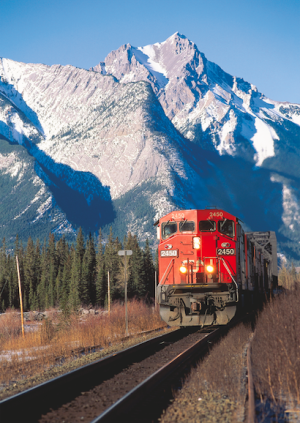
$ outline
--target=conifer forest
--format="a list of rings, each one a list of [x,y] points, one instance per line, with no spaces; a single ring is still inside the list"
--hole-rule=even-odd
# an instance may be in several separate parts
[[[53,307],[58,307],[64,310],[76,310],[81,306],[103,306],[107,305],[108,273],[110,282],[110,295],[111,301],[124,299],[124,257],[118,256],[118,251],[124,249],[133,251],[132,255],[127,258],[127,282],[128,298],[150,299],[154,297],[154,283],[155,267],[151,250],[147,240],[144,249],[140,247],[137,237],[129,233],[124,239],[122,244],[116,236],[115,240],[111,229],[105,244],[100,230],[97,241],[90,235],[86,241],[80,227],[77,234],[76,243],[69,245],[64,236],[57,241],[52,233],[41,243],[38,238],[35,243],[30,237],[25,247],[16,236],[13,254],[7,254],[5,239],[3,239],[0,251],[0,311],[4,312],[7,308],[20,308],[16,259],[18,255],[22,289],[23,307],[25,311],[36,310],[43,310]]]

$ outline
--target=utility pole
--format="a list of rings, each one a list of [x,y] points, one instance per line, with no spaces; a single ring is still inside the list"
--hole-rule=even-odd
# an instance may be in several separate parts
[[[110,299],[110,275],[108,270],[108,315],[110,315],[111,308]]]
[[[125,336],[129,336],[128,327],[128,317],[127,298],[127,273],[126,275],[127,267],[127,262],[126,257],[132,255],[132,250],[119,250],[118,253],[119,256],[124,256],[124,273],[125,291]]]
[[[24,329],[24,324],[23,307],[22,296],[21,285],[20,272],[19,267],[18,256],[16,256],[17,271],[18,275],[19,294],[20,300],[21,318],[22,332],[23,337],[25,336]]]
[[[154,285],[155,285],[154,289],[155,299],[155,311],[157,308],[157,272],[155,269]]]

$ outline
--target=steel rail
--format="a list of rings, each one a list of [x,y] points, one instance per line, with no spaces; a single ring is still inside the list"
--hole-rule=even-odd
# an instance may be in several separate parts
[[[141,354],[150,355],[149,351],[162,343],[184,335],[182,331],[179,329],[145,341],[121,351],[115,353],[62,375],[22,392],[0,401],[0,421],[5,423],[14,422],[36,422],[41,416],[52,408],[59,406],[71,400],[85,390],[100,383],[105,378],[110,377],[119,372],[130,363],[139,358]]]
[[[161,391],[162,386],[170,385],[170,381],[176,373],[182,374],[187,367],[189,363],[195,362],[198,359],[208,350],[208,344],[219,339],[231,329],[240,323],[249,320],[253,312],[232,320],[229,324],[225,326],[217,327],[214,331],[212,326],[205,328],[213,331],[181,353],[142,382],[117,401],[100,415],[90,423],[123,422],[121,423],[129,422],[142,421],[146,417],[133,416],[134,409],[143,406],[141,412],[145,413],[146,405],[146,401],[150,402],[148,397],[152,397],[154,392]],[[153,406],[158,401],[154,399]],[[150,421],[154,420],[151,417]]]
[[[203,338],[181,353],[146,379],[111,406],[90,423],[119,422],[123,422],[132,421],[130,414],[136,406],[141,405],[145,399],[149,397],[153,391],[155,391],[164,384],[174,375],[174,372],[179,372],[186,368],[188,362],[193,361],[196,357],[200,359],[200,354],[206,351],[210,342],[219,338],[223,332],[223,328],[218,328],[208,334]]]

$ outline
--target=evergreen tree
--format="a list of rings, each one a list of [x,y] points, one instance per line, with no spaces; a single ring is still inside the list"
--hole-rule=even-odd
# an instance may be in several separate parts
[[[96,303],[100,305],[104,306],[106,293],[107,293],[107,284],[105,267],[104,252],[103,242],[101,228],[100,228],[99,232],[97,248],[96,263]]]
[[[155,267],[154,267],[152,254],[150,248],[148,239],[147,239],[145,244],[144,255],[144,261],[145,281],[145,285],[147,293],[150,297],[150,298],[154,298],[155,292],[155,280],[154,282],[155,274]]]
[[[9,290],[8,281],[8,270],[7,266],[8,264],[6,254],[6,248],[5,237],[2,242],[2,246],[0,250],[0,310],[5,311],[6,308],[8,304],[8,288]]]
[[[49,239],[47,251],[48,269],[48,306],[53,307],[55,304],[55,287],[56,283],[57,267],[57,261],[55,243],[55,239],[54,234],[49,233]]]
[[[118,238],[114,239],[111,227],[107,242],[104,248],[101,230],[99,232],[96,255],[94,240],[90,234],[85,246],[84,238],[80,227],[76,240],[76,246],[69,247],[64,236],[56,242],[53,234],[49,234],[48,244],[45,239],[41,249],[38,238],[35,245],[30,236],[24,251],[17,235],[15,243],[14,256],[7,255],[4,238],[0,252],[0,295],[0,308],[4,310],[8,307],[20,307],[18,291],[18,279],[16,263],[16,256],[18,256],[23,297],[24,310],[46,309],[51,306],[59,305],[67,314],[71,309],[77,310],[80,304],[94,304],[104,305],[107,298],[107,272],[110,276],[111,300],[124,298],[124,256],[119,256],[117,252],[123,248]],[[147,240],[144,251],[140,248],[137,237],[129,233],[124,238],[124,249],[133,251],[132,256],[126,256],[127,264],[128,298],[137,296],[142,299],[147,295],[154,296],[154,267],[149,243]]]
[[[39,308],[38,297],[37,293],[38,291],[38,287],[40,283],[41,277],[41,252],[40,243],[39,239],[37,239],[35,249],[34,259],[35,261],[35,269],[36,285],[32,298],[33,303],[31,307],[31,309],[36,310],[40,309]]]
[[[34,310],[36,304],[34,304],[35,300],[34,295],[36,291],[37,282],[35,254],[35,247],[33,241],[31,237],[29,237],[26,248],[25,252],[24,261],[24,279],[23,283],[24,297],[24,310],[29,309]]]
[[[69,293],[69,303],[71,310],[76,311],[79,309],[80,303],[79,288],[78,267],[78,259],[77,255],[76,250],[72,249],[71,254],[72,259],[71,272],[70,278]]]
[[[46,239],[44,239],[41,256],[40,263],[40,281],[38,285],[37,292],[38,305],[40,309],[44,309],[49,307],[48,294],[48,263],[47,252]]]
[[[82,281],[82,269],[83,259],[85,251],[84,243],[84,239],[81,227],[80,226],[77,236],[76,240],[75,257],[75,264],[72,263],[72,277],[76,278],[75,284],[78,288],[79,292],[79,300],[85,304],[88,300],[88,290],[87,281]],[[73,270],[73,265],[75,267]]]
[[[70,304],[69,300],[70,288],[71,275],[72,267],[72,256],[70,252],[68,250],[68,254],[66,255],[66,259],[64,264],[63,269],[61,284],[60,305],[61,308],[64,313],[64,314],[68,315],[70,310]]]
[[[105,247],[104,256],[105,270],[106,276],[109,271],[110,281],[111,300],[117,299],[123,297],[123,294],[121,297],[118,283],[118,278],[120,271],[120,258],[118,255],[118,251],[122,249],[122,246],[117,237],[114,241],[113,237],[112,228],[110,228],[110,233]]]
[[[128,268],[128,296],[131,297],[137,296],[139,298],[143,298],[146,294],[145,273],[144,266],[143,253],[138,243],[137,237],[130,234],[132,233],[128,233],[127,242],[125,248],[127,250],[132,250],[132,255],[127,258]]]
[[[94,241],[90,233],[86,248],[83,260],[83,280],[85,280],[88,288],[88,301],[94,305],[96,301],[96,255]]]
[[[17,274],[15,257],[11,257],[9,254],[7,258],[8,267],[9,271],[8,272],[8,307],[13,308],[19,307],[18,306],[18,285]]]

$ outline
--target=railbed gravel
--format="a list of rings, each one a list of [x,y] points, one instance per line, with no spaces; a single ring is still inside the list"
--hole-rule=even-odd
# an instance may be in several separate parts
[[[247,372],[246,361],[247,350],[252,332],[250,327],[242,324],[233,329],[211,349],[210,353],[191,372],[184,382],[182,388],[178,391],[174,392],[174,398],[158,420],[162,423],[190,422],[213,423],[228,423],[237,422],[242,423],[245,419],[244,411],[247,385],[246,370]]]
[[[82,392],[80,396],[56,410],[52,410],[40,419],[39,422],[44,423],[61,422],[68,423],[83,422],[81,421],[89,422],[98,416],[110,406],[153,373],[174,358],[183,351],[205,336],[205,334],[197,332],[185,337],[173,343],[166,343],[166,346],[161,350],[141,361],[134,363],[110,379],[106,380],[101,384],[86,392]]]

